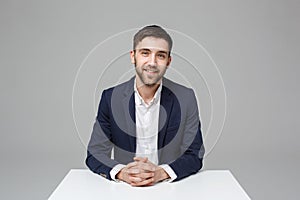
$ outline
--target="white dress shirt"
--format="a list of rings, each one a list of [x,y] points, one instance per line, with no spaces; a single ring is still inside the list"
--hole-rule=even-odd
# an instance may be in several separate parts
[[[158,141],[158,124],[159,120],[160,100],[162,87],[162,83],[157,90],[152,100],[147,104],[140,95],[137,89],[136,84],[136,79],[134,85],[135,104],[136,126],[136,157],[148,157],[148,160],[157,165],[158,163],[158,149],[157,145]],[[170,166],[166,164],[162,164],[164,165],[160,165],[166,172],[170,177],[170,182],[177,178],[177,176]],[[110,172],[111,178],[116,181],[116,174],[126,165],[118,164]]]

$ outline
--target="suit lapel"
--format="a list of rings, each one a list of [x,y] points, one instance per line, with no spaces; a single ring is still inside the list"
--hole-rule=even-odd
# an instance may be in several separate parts
[[[123,104],[123,110],[125,114],[125,118],[127,126],[127,132],[130,144],[131,150],[131,152],[135,152],[136,150],[136,128],[135,123],[136,125],[135,114],[135,102],[133,86],[134,82],[134,78],[132,78],[128,83],[127,87],[124,90],[124,96],[125,96],[122,102]]]
[[[171,92],[168,88],[164,86],[164,83],[162,89],[161,94],[160,105],[159,120],[159,124],[158,143],[158,150],[161,149],[164,145],[164,143],[166,135],[166,131],[172,108],[173,104],[173,99],[171,96],[172,93]],[[160,158],[160,155],[159,156]]]

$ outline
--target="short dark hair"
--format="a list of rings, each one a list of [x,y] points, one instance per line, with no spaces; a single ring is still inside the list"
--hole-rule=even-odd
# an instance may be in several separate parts
[[[157,25],[150,25],[141,29],[134,35],[133,42],[133,49],[134,51],[139,42],[141,42],[144,38],[149,37],[151,37],[163,39],[168,43],[169,51],[169,55],[170,53],[172,48],[172,44],[173,44],[172,40],[170,36],[164,29]]]

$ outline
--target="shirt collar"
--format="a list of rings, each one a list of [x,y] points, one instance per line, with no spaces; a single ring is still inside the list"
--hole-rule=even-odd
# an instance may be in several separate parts
[[[159,86],[154,95],[153,99],[151,100],[149,105],[145,103],[143,99],[140,95],[137,89],[136,82],[136,77],[134,80],[134,91],[136,95],[136,97],[137,97],[139,98],[135,98],[135,102],[137,105],[141,105],[143,104],[147,106],[149,106],[155,103],[155,104],[159,101],[162,88],[162,80]]]

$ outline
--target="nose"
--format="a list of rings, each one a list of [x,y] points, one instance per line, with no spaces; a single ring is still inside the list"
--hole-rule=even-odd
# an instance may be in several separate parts
[[[157,64],[156,60],[156,56],[153,52],[150,57],[149,55],[148,65],[149,64],[151,66],[156,66]]]

